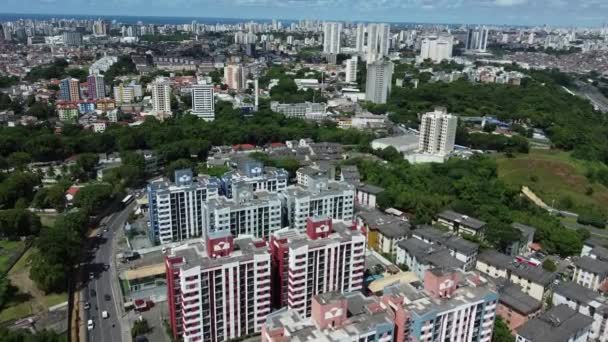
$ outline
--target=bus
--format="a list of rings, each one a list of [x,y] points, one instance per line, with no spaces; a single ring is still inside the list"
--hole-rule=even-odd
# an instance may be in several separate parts
[[[129,195],[126,196],[121,202],[123,208],[129,205],[134,200],[134,196],[129,194]]]

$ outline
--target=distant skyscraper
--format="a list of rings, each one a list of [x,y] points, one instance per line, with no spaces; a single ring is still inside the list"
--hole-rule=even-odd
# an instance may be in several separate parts
[[[153,83],[152,86],[152,100],[153,110],[158,113],[164,113],[171,114],[171,110],[170,97],[171,96],[170,89],[170,85],[167,79],[162,77],[158,77]]]
[[[345,81],[349,83],[355,83],[357,80],[357,75],[358,57],[354,56],[349,59],[346,62],[345,77]]]
[[[365,29],[366,31],[365,25],[361,23],[357,25],[356,34],[356,48],[357,52],[361,53],[365,52]]]
[[[438,63],[443,60],[447,60],[451,59],[452,55],[453,45],[453,36],[449,35],[442,35],[438,36],[428,36],[424,38],[421,43],[420,59],[423,60],[429,59],[436,63]]]
[[[104,75],[89,75],[87,78],[88,97],[91,99],[101,99],[106,97]]]
[[[380,60],[367,65],[366,100],[374,103],[381,104],[386,103],[392,84],[392,78],[394,67],[393,63],[388,61]]]
[[[487,48],[487,44],[489,35],[489,29],[485,27],[480,27],[482,28],[470,29],[467,32],[466,42],[465,46],[466,50],[480,52],[486,52]]]
[[[530,32],[528,38],[528,43],[529,45],[533,45],[534,44],[535,34],[534,32]]]
[[[457,124],[457,117],[451,114],[448,114],[446,109],[438,106],[435,111],[423,114],[421,120],[418,152],[440,155],[446,155],[450,153],[454,150],[454,146]]]
[[[387,24],[369,24],[367,28],[367,45],[366,47],[367,55],[366,59],[367,63],[371,63],[382,58],[383,57],[388,55],[389,48],[390,30],[390,26]]]
[[[215,116],[214,113],[214,94],[213,85],[207,84],[197,84],[192,87],[192,114],[206,121],[213,121]]]
[[[341,24],[334,22],[323,23],[323,35],[324,33],[323,42],[323,52],[326,54],[339,54],[341,45],[340,43],[341,35]]]
[[[228,86],[229,89],[240,90],[244,88],[246,77],[243,67],[239,64],[227,64],[224,69],[224,76],[225,82]]]
[[[63,40],[63,44],[66,46],[81,46],[82,44],[82,36],[80,32],[68,31],[64,32],[63,32],[62,36]]]
[[[60,97],[59,95],[60,100],[69,101],[76,101],[80,100],[80,87],[79,80],[74,78],[67,78],[60,81]]]

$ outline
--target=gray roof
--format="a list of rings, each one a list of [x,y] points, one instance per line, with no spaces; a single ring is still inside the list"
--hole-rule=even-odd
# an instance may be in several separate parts
[[[604,261],[608,261],[608,250],[607,248],[600,245],[593,247],[593,248],[590,253],[590,255],[594,255],[597,259]]]
[[[397,243],[398,247],[403,249],[409,254],[415,257],[420,264],[431,265],[442,268],[455,269],[463,268],[464,263],[453,257],[449,251],[445,247],[432,245],[415,238],[409,238],[411,239],[402,240]]]
[[[511,228],[512,227],[522,232],[523,235],[526,236],[534,235],[536,231],[537,230],[533,227],[519,223],[515,222],[511,224]]]
[[[376,194],[378,194],[384,191],[386,189],[376,186],[368,184],[362,183],[358,186],[357,185],[357,190],[360,191],[367,193]]]
[[[418,227],[419,228],[412,232],[412,235],[439,245],[444,245],[450,249],[466,254],[471,254],[478,251],[479,247],[476,243],[471,242],[449,232],[445,232],[430,226],[423,225]]]
[[[370,210],[362,210],[357,212],[357,216],[371,229],[380,231],[385,236],[393,238],[402,237],[410,236],[410,229],[411,225],[406,221],[401,218],[383,213],[375,209]]]
[[[595,274],[608,274],[608,262],[606,262],[586,256],[582,256],[584,257],[575,258],[574,263],[576,267]]]
[[[512,283],[508,283],[501,288],[499,288],[499,294],[500,302],[504,305],[524,315],[529,315],[539,310],[540,310],[542,303],[539,301],[523,292],[520,286]]]
[[[439,217],[452,222],[458,222],[459,224],[470,228],[476,230],[482,229],[486,224],[486,223],[478,219],[449,210],[446,210],[438,214],[438,218]]]
[[[498,252],[493,250],[488,250],[478,255],[478,260],[501,269],[504,269],[520,277],[545,286],[551,283],[557,274],[546,271],[540,266],[533,266],[515,261],[513,257]]]
[[[586,329],[590,329],[593,319],[577,312],[569,308],[566,304],[561,304],[551,309],[534,319],[527,322],[517,330],[517,334],[528,340],[534,342],[548,341],[555,342],[566,342],[573,337]]]
[[[569,299],[578,302],[576,303],[588,304],[593,301],[599,299],[597,298],[602,296],[597,292],[583,286],[574,282],[562,282],[554,289],[554,293],[561,295]]]

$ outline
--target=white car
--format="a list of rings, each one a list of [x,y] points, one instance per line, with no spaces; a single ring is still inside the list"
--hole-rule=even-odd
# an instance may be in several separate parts
[[[93,320],[89,319],[87,323],[88,330],[92,330],[94,328],[94,324]]]
[[[104,310],[102,313],[102,318],[105,319],[109,318],[109,316],[108,312]]]

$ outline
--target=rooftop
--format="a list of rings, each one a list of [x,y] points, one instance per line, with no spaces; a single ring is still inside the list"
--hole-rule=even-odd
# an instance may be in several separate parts
[[[579,257],[574,259],[573,261],[576,267],[592,273],[605,275],[608,274],[608,262],[606,262],[586,256],[582,256],[584,257]]]
[[[571,281],[572,282],[562,282],[554,289],[554,293],[561,295],[569,299],[581,304],[588,305],[592,303],[599,304],[599,302],[605,302],[605,298],[601,296],[601,294],[597,292]],[[592,306],[596,307],[599,305],[594,305]]]
[[[579,313],[569,308],[566,304],[562,304],[551,309],[534,319],[527,322],[517,330],[518,335],[523,337],[530,341],[541,341],[564,342],[568,341],[577,334],[586,329],[589,329],[593,321],[592,318]]]
[[[380,231],[382,235],[392,238],[405,237],[409,236],[411,225],[406,221],[399,217],[386,214],[378,210],[373,209],[369,210],[362,210],[357,212],[357,216],[372,230],[376,230]]]
[[[500,302],[506,306],[524,315],[529,315],[541,309],[542,303],[534,298],[528,295],[523,292],[520,286],[512,283],[508,283],[499,289]]]
[[[412,230],[412,236],[425,240],[430,241],[435,244],[444,245],[450,249],[466,254],[477,252],[479,250],[479,246],[475,243],[466,240],[452,233],[443,231],[430,226],[419,226],[418,229]]]
[[[545,271],[542,267],[519,263],[512,257],[493,250],[488,250],[479,254],[477,260],[501,269],[505,269],[520,277],[545,286],[550,284],[556,276],[556,273]]]
[[[486,223],[478,219],[449,210],[446,210],[438,214],[438,217],[452,222],[456,222],[460,224],[468,227],[475,230],[478,230],[484,227]]]

